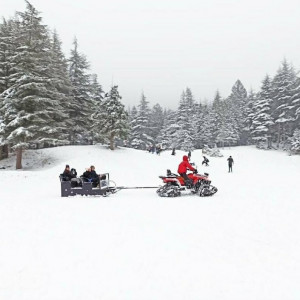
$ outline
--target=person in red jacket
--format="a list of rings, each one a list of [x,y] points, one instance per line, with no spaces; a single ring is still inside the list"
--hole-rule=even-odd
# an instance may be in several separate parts
[[[193,183],[193,181],[188,177],[186,173],[188,169],[192,171],[196,171],[196,169],[192,167],[188,160],[188,156],[184,155],[183,157],[183,161],[179,164],[178,168],[178,172],[180,176],[182,176],[187,187],[192,187]]]

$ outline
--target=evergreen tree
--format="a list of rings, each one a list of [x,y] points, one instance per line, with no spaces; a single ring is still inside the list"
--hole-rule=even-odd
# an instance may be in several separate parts
[[[224,104],[220,95],[219,91],[217,91],[215,95],[215,97],[213,101],[211,110],[212,126],[213,139],[217,145],[224,146],[224,138],[225,140],[224,132],[226,128],[225,127],[225,117]]]
[[[298,77],[297,76],[294,82],[291,100],[291,106],[290,104],[291,110],[291,115],[292,115],[294,120],[293,123],[293,130],[295,130],[295,128],[300,128],[300,78]]]
[[[271,95],[272,91],[271,80],[267,74],[262,83],[261,90],[253,106],[253,113],[252,122],[250,127],[252,139],[255,141],[258,147],[269,148],[271,147],[271,131],[274,124],[271,114],[271,108],[272,102]]]
[[[69,74],[72,85],[72,95],[74,99],[70,108],[70,117],[74,123],[72,127],[71,136],[71,143],[73,144],[77,143],[84,144],[90,143],[92,139],[91,123],[90,118],[95,109],[93,100],[91,97],[90,76],[88,73],[89,65],[85,56],[79,53],[78,48],[78,43],[76,37],[73,43],[74,47],[71,51],[71,55],[69,59]]]
[[[151,112],[149,107],[149,103],[146,99],[144,93],[142,93],[140,102],[138,106],[138,110],[134,127],[132,127],[132,136],[134,136],[131,143],[134,148],[142,149],[146,149],[150,146],[154,144],[154,140],[151,134],[150,119]]]
[[[18,23],[16,19],[11,19],[7,21],[3,18],[3,22],[0,26],[0,94],[10,87],[15,83],[17,76],[16,77],[17,69],[16,70],[17,58],[16,60],[18,44],[16,40],[18,29]]]
[[[214,137],[214,126],[215,116],[212,110],[212,107],[206,104],[202,105],[201,106],[201,114],[199,115],[199,119],[197,131],[197,138],[200,142],[200,146],[202,149],[204,145],[207,145],[214,146],[215,142]]]
[[[277,137],[277,147],[281,142],[285,143],[287,141],[287,137],[291,135],[292,125],[294,119],[292,115],[291,105],[293,93],[293,87],[295,83],[296,77],[295,73],[292,67],[291,68],[285,59],[282,64],[274,78],[272,84],[272,97],[273,99],[272,114],[275,124],[275,129]]]
[[[232,114],[233,118],[235,121],[233,125],[235,125],[234,131],[239,133],[239,138],[238,143],[241,144],[246,144],[248,140],[249,133],[246,122],[247,110],[247,92],[240,80],[237,80],[232,88],[232,91],[230,95],[227,100],[227,107],[231,110],[230,113]]]
[[[129,133],[129,144],[134,148],[138,148],[139,144],[137,143],[136,145],[135,140],[136,142],[139,138],[139,132],[137,124],[137,120],[138,112],[136,107],[134,106],[133,106],[129,113],[129,126],[130,130]]]
[[[194,143],[196,131],[196,127],[195,118],[193,118],[194,104],[195,104],[191,90],[188,87],[182,94],[180,99],[179,104],[176,123],[178,124],[179,128],[177,132],[177,144],[176,142],[178,148],[186,151],[194,149]]]
[[[104,92],[101,85],[99,84],[98,79],[96,74],[92,74],[91,77],[89,95],[92,102],[91,110],[94,111],[101,109],[102,101],[104,97],[103,96]],[[91,145],[94,141],[103,142],[104,138],[99,131],[97,127],[92,127],[90,130],[90,141]],[[93,120],[92,119],[88,118],[92,124]]]
[[[295,130],[292,137],[291,138],[291,151],[294,153],[300,153],[300,129],[295,129]]]
[[[44,143],[55,145],[65,144],[67,142],[63,133],[63,121],[66,116],[59,100],[59,94],[56,84],[56,79],[53,74],[51,56],[49,55],[51,46],[50,38],[46,26],[41,23],[41,18],[35,8],[26,0],[27,5],[26,12],[18,12],[19,24],[18,30],[16,33],[16,42],[19,46],[17,52],[18,62],[15,67],[17,79],[11,86],[2,93],[3,103],[1,110],[3,116],[4,128],[4,137],[7,144],[13,144],[12,149],[17,150],[17,159],[16,168],[22,168],[22,149],[27,148],[33,145],[39,146]]]
[[[162,146],[163,148],[168,149],[173,148],[177,148],[177,133],[179,129],[179,125],[176,122],[176,112],[172,110],[169,109],[164,111],[164,116],[163,120],[164,120],[162,129],[159,136],[158,137],[158,141]]]
[[[118,91],[118,86],[113,86],[108,94],[106,94],[100,106],[97,110],[92,116],[93,122],[93,127],[98,129],[98,131],[104,135],[109,141],[110,149],[113,150],[115,149],[115,138],[127,138],[128,132],[128,115],[123,104],[121,102],[121,97]]]
[[[158,104],[154,105],[150,113],[150,120],[149,118],[150,126],[150,131],[152,139],[153,137],[154,143],[156,143],[158,142],[158,137],[162,129],[163,125],[163,121],[164,116],[163,115],[163,111],[162,107]]]
[[[96,106],[103,98],[104,91],[103,91],[102,87],[99,83],[97,74],[93,74],[91,75],[90,92],[90,97],[94,102]]]

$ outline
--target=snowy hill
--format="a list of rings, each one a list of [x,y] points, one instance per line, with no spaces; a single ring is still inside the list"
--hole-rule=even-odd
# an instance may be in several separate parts
[[[185,196],[178,198],[159,198],[153,189],[143,190],[123,190],[109,197],[77,197],[61,198],[58,176],[68,162],[81,175],[90,164],[96,165],[96,172],[109,172],[111,178],[120,186],[155,186],[161,184],[158,176],[165,174],[167,168],[175,172],[184,152],[177,151],[176,156],[171,156],[169,151],[162,152],[160,156],[141,151],[123,148],[111,151],[101,146],[72,146],[30,151],[25,154],[22,171],[13,171],[14,159],[0,161],[0,166],[8,167],[0,172],[1,187],[0,198],[0,299],[28,299],[32,300],[49,299],[126,299],[130,300],[151,299],[262,299],[298,300],[300,296],[298,285],[300,276],[300,204],[299,199],[300,157],[287,155],[281,152],[257,150],[252,147],[240,147],[222,150],[223,158],[210,158],[210,167],[201,167],[202,155],[201,150],[193,151],[192,158],[200,172],[209,172],[213,184],[220,190],[212,197]],[[231,154],[234,159],[233,173],[228,173],[226,159]]]

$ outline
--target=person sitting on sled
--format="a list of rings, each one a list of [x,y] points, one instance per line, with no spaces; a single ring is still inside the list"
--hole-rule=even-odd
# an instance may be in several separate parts
[[[82,177],[84,181],[89,182],[93,181],[92,180],[91,168],[87,168],[86,170],[81,177]]]
[[[63,179],[66,181],[71,181],[72,178],[76,178],[76,176],[77,174],[75,169],[74,169],[70,170],[70,166],[68,165],[66,165],[66,166],[63,173],[62,174]],[[75,173],[74,171],[75,170]]]
[[[191,165],[188,160],[188,156],[184,155],[183,157],[183,161],[179,164],[178,168],[178,172],[181,177],[183,177],[185,183],[187,187],[192,187],[193,185],[193,180],[188,177],[186,173],[188,169],[197,173],[197,170],[191,166]]]
[[[104,174],[97,174],[95,170],[95,166],[92,165],[89,169],[90,170],[88,174],[88,175],[90,179],[93,184],[94,188],[95,187],[100,183],[100,180],[104,180],[106,179],[106,175]]]
[[[95,166],[92,165],[90,168],[91,169],[90,173],[91,179],[93,183],[93,185],[97,186],[99,182],[99,176],[96,172],[95,170]]]

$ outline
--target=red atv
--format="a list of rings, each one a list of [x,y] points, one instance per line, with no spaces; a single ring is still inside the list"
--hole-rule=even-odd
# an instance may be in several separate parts
[[[185,185],[183,177],[179,176],[178,174],[174,174],[169,170],[167,170],[167,176],[158,176],[163,180],[164,184],[157,190],[157,194],[162,197],[175,197],[180,196],[183,194],[197,194],[202,197],[205,196],[211,196],[217,192],[217,188],[211,185],[211,181],[208,177],[209,173],[204,173],[204,175],[199,174],[195,173],[196,172],[187,174],[189,178],[193,181],[193,185],[189,186]]]

